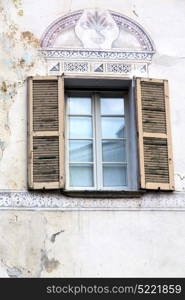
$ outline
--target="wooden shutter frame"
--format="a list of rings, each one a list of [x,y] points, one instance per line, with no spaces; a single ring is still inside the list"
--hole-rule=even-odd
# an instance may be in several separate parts
[[[140,185],[142,189],[146,189],[157,190],[159,189],[164,190],[169,190],[174,191],[174,175],[173,160],[172,147],[171,126],[170,115],[169,98],[169,94],[168,81],[164,80],[147,78],[136,78],[136,97],[137,119],[138,141],[139,162],[140,176]],[[141,86],[141,81],[146,82],[159,83],[163,83],[164,85],[165,113],[166,111],[166,133],[151,133],[143,131],[142,110]],[[143,141],[144,137],[163,138],[167,139],[168,155],[169,180],[169,183],[146,183],[145,178],[144,155],[144,145]]]
[[[64,84],[64,78],[63,74],[60,76],[38,76],[28,77],[28,135],[28,187],[31,189],[53,189],[64,188],[65,178],[65,153],[64,136],[65,128],[64,117],[65,113]],[[58,80],[58,120],[59,124],[58,131],[34,131],[33,128],[33,81],[37,80]],[[45,136],[49,137],[50,136],[58,136],[59,138],[59,182],[34,182],[33,177],[33,137]]]

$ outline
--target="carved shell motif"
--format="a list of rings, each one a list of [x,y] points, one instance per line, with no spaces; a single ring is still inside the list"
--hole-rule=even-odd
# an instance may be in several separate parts
[[[84,47],[91,48],[111,48],[112,43],[117,37],[119,33],[119,30],[115,22],[109,12],[105,11],[90,10],[86,11],[85,11],[81,18],[76,26],[75,31],[80,40],[83,42]]]
[[[105,40],[105,36],[103,33],[105,29],[108,30],[114,27],[113,26],[110,22],[109,23],[106,19],[106,15],[105,13],[101,14],[97,11],[96,10],[94,14],[90,13],[87,14],[87,17],[86,22],[82,22],[81,25],[84,29],[91,29],[95,31],[96,33],[96,34],[93,38],[94,42],[98,44],[98,43],[102,44]]]

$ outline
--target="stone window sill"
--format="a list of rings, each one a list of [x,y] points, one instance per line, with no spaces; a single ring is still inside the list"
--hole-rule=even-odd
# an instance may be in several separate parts
[[[81,198],[112,198],[138,198],[142,197],[145,192],[144,190],[130,191],[91,191],[86,190],[82,191],[62,190],[61,193],[66,196],[70,197]]]

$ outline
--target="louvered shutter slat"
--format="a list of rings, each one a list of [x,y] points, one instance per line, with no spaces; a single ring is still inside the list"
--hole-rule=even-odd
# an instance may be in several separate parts
[[[138,78],[136,81],[136,90],[138,129],[139,152],[140,174],[141,188],[150,189],[174,190],[173,168],[172,159],[171,136],[170,127],[168,93],[168,84],[166,80],[158,80],[154,79]]]
[[[63,187],[64,183],[64,128],[63,120],[64,118],[64,94],[63,81],[61,77],[57,78],[38,77],[36,78],[29,78],[29,147],[28,159],[29,163],[28,167],[29,183],[29,188],[36,189],[42,189],[59,188]]]
[[[58,80],[40,80],[34,81],[33,82],[33,130],[36,131],[45,131],[50,130],[48,131],[58,130]],[[51,108],[50,106],[52,103],[53,107]]]
[[[36,182],[58,182],[59,180],[59,138],[57,137],[34,137],[33,140],[33,181]]]

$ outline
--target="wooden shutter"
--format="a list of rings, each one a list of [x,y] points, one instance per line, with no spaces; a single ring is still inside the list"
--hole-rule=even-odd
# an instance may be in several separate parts
[[[139,154],[140,176],[140,180],[141,188],[157,190],[157,189],[166,190],[174,190],[173,166],[172,157],[172,151],[170,125],[169,104],[168,81],[164,80],[137,78],[136,81],[136,89],[137,111],[138,135]]]
[[[28,149],[28,186],[32,189],[50,189],[63,188],[64,184],[64,78],[59,76],[41,77],[32,77],[28,78],[28,99],[29,103],[28,108],[28,142],[29,140]]]

